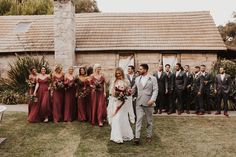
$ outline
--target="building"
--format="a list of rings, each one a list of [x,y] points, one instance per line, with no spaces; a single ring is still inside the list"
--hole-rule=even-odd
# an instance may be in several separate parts
[[[67,67],[71,65],[82,65],[89,66],[95,63],[100,63],[106,75],[112,75],[115,67],[120,66],[124,68],[131,64],[137,66],[141,63],[148,63],[150,67],[150,71],[154,71],[157,64],[169,64],[173,65],[177,62],[181,62],[183,65],[187,64],[192,67],[196,65],[205,64],[210,68],[213,62],[216,62],[218,54],[227,50],[219,33],[211,15],[209,11],[189,12],[151,13],[95,13],[75,14],[73,3],[69,0],[64,1],[55,1],[54,10],[54,15],[32,16],[0,16],[0,65],[1,71],[7,70],[7,62],[10,62],[14,57],[15,53],[24,55],[26,53],[34,55],[45,55],[52,65],[60,63]]]

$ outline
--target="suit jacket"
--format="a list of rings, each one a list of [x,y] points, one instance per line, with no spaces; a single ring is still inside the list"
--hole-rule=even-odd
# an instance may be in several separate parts
[[[132,89],[134,94],[137,89],[137,94],[136,105],[148,106],[148,101],[151,100],[155,102],[158,94],[158,87],[156,78],[150,75],[146,75],[148,76],[148,79],[144,87],[141,83],[141,76],[136,77],[135,82],[135,83]]]
[[[216,74],[215,83],[215,89],[217,92],[218,93],[223,93],[228,94],[230,92],[231,86],[231,79],[230,75],[226,74],[225,75],[224,79],[222,82],[221,76],[219,73],[217,76]]]
[[[208,81],[206,85],[204,82],[204,90],[210,91],[210,87],[212,83],[212,75],[209,73],[205,72],[205,76],[204,77],[203,75],[204,81]]]
[[[175,76],[174,78],[174,73],[170,72],[167,74],[166,72],[167,78],[167,84],[168,92],[175,90],[174,89],[174,80]]]
[[[189,72],[187,77],[187,73],[186,76],[186,87],[190,85],[190,87],[192,87],[193,81],[193,74]]]
[[[175,79],[174,84],[174,89],[177,90],[184,90],[186,87],[187,82],[187,78],[185,72],[183,71],[179,71],[181,72],[177,75],[179,76],[176,76],[176,71],[174,74],[174,81]]]
[[[157,72],[152,75],[155,77],[156,77],[158,85],[158,93],[161,94],[159,93],[164,94],[165,94],[166,91],[168,91],[168,87],[167,76],[168,75],[164,72],[163,71],[161,75],[159,79],[158,77],[158,73]]]
[[[204,88],[204,77],[201,73],[198,75],[195,74],[193,78],[193,87],[192,88],[194,93],[198,93],[199,92],[203,93],[203,88],[204,90],[203,86]]]
[[[126,74],[126,76],[128,80],[130,83],[131,88],[134,86],[135,82],[136,75],[134,73],[132,80],[131,79],[129,75],[130,74]]]

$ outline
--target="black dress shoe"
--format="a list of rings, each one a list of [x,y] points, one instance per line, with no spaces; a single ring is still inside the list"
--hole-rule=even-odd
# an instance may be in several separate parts
[[[139,138],[135,138],[134,141],[135,146],[136,145],[140,145],[140,139]]]

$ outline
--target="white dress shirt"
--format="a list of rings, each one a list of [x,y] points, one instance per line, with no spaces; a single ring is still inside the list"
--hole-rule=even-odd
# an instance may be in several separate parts
[[[158,71],[157,74],[159,79],[161,76],[162,72]]]
[[[224,72],[224,74],[220,74],[222,82],[224,80],[225,74]]]
[[[146,74],[145,76],[141,76],[141,80],[140,80],[143,87],[146,85],[148,78],[148,76]]]
[[[181,70],[177,71],[176,72],[176,78],[178,76]]]
[[[195,74],[195,78],[197,78],[199,76],[200,72],[199,72]]]
[[[130,78],[130,81],[132,81],[134,74],[130,75],[131,74],[128,74]]]

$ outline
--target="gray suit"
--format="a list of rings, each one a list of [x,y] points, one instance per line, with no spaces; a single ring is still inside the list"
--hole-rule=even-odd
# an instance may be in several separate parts
[[[153,110],[155,105],[151,106],[148,106],[148,101],[151,100],[154,102],[155,102],[158,94],[158,87],[156,78],[150,75],[146,75],[148,76],[148,80],[147,80],[145,85],[143,86],[141,82],[142,76],[138,76],[135,81],[135,83],[132,89],[134,91],[138,90],[137,91],[136,110],[137,118],[136,124],[135,135],[136,138],[140,138],[141,129],[142,125],[142,120],[144,115],[145,115],[147,122],[147,137],[152,137],[152,130],[153,126],[152,121],[152,116]]]

